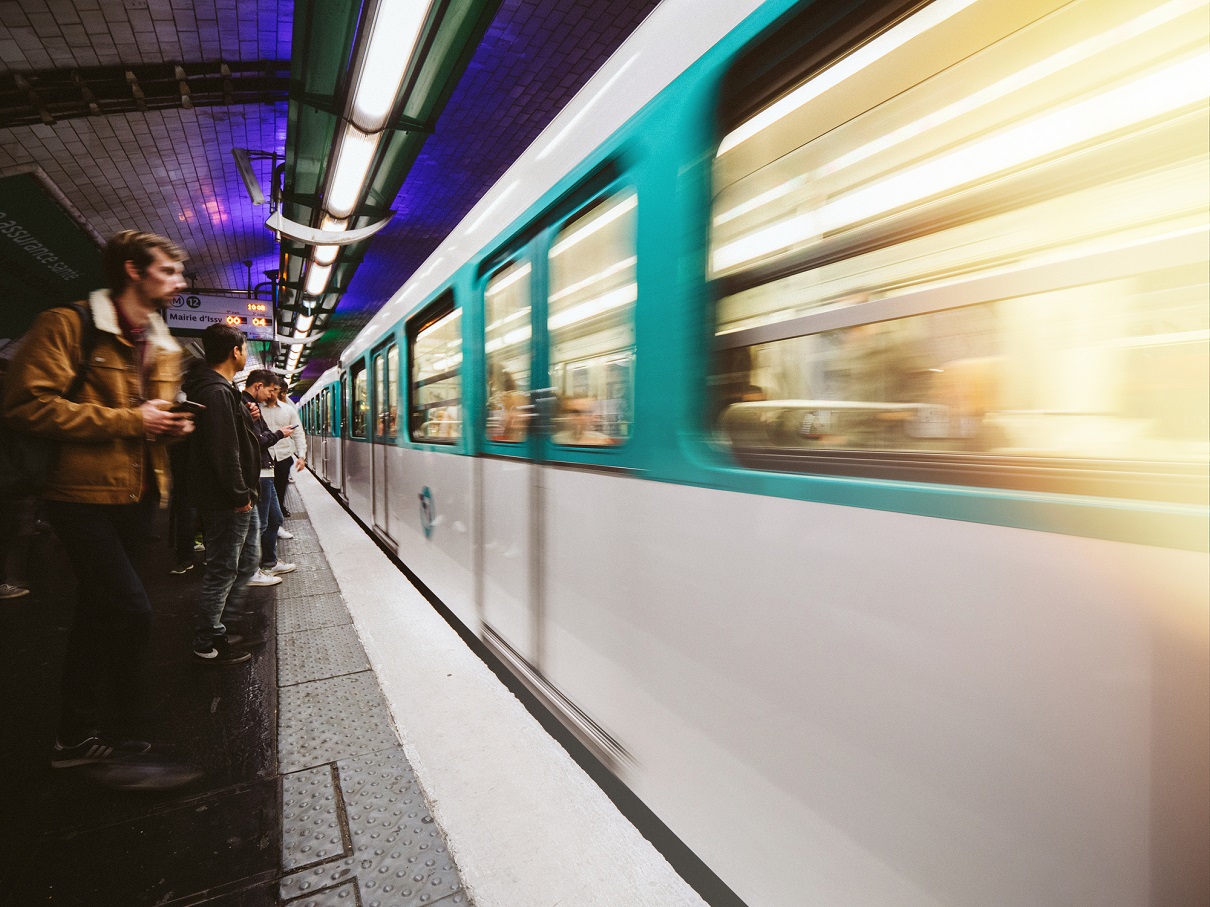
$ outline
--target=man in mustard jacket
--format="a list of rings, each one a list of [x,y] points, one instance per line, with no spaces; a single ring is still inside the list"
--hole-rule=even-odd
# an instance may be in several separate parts
[[[167,442],[186,435],[194,428],[188,416],[168,410],[180,389],[181,352],[160,315],[184,286],[182,249],[155,234],[125,231],[111,238],[102,253],[108,289],[92,293],[88,301],[93,342],[87,363],[81,363],[89,324],[71,307],[43,311],[22,341],[4,388],[3,415],[15,429],[59,442],[57,461],[44,495],[50,520],[76,574],[79,591],[62,674],[62,713],[51,765],[58,768],[120,760],[149,750],[147,742],[121,739],[102,731],[101,694],[107,687],[127,727],[137,726],[148,712],[145,677],[152,606],[132,562],[148,532],[156,501],[168,499]],[[83,366],[83,383],[70,399],[66,396]]]

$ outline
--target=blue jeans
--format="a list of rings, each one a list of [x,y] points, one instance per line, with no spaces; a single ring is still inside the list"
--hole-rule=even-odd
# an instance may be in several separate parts
[[[136,726],[147,718],[146,674],[152,606],[134,564],[148,535],[154,510],[154,500],[128,505],[101,505],[48,501],[47,514],[77,577],[77,600],[63,665],[60,741],[72,746],[99,728],[102,689],[108,689],[119,712]]]
[[[206,552],[206,565],[201,587],[193,645],[196,651],[208,650],[214,638],[224,635],[226,630],[221,621],[224,611],[238,609],[246,593],[247,583],[257,570],[260,558],[259,541],[259,524],[257,510],[253,508],[243,514],[233,511],[201,511]]]
[[[261,530],[260,538],[261,556],[261,565],[266,568],[277,564],[276,546],[278,529],[284,523],[272,476],[259,478],[259,497],[258,506]]]

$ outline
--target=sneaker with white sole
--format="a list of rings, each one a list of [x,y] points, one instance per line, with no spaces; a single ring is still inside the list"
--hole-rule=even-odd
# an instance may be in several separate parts
[[[29,594],[30,590],[27,588],[13,584],[4,583],[0,583],[0,600],[5,600],[18,598]]]
[[[235,640],[242,642],[243,637],[233,637],[222,636],[213,638],[210,645],[207,649],[194,649],[193,653],[195,658],[206,663],[217,665],[231,665],[247,662],[252,658],[251,653],[237,650],[232,646]]]
[[[281,578],[267,573],[262,570],[257,570],[256,572],[248,582],[248,586],[271,586],[279,584],[282,582]]]
[[[278,534],[277,534],[279,539],[284,539],[289,540],[295,538],[295,535],[291,532],[283,527],[279,527]]]
[[[298,568],[296,564],[279,561],[271,566],[262,565],[261,572],[274,576],[277,576],[295,571]]]

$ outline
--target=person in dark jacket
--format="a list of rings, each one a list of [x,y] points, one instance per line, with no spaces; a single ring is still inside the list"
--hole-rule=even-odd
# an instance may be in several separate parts
[[[270,370],[258,369],[248,375],[243,395],[244,401],[252,413],[254,427],[261,446],[259,490],[259,512],[261,527],[261,559],[260,576],[253,578],[252,585],[265,585],[269,583],[257,581],[265,577],[277,578],[296,569],[296,565],[278,560],[276,549],[279,529],[284,521],[274,483],[275,469],[272,450],[278,442],[290,437],[294,429],[290,426],[277,430],[270,429],[264,419],[259,407],[268,403],[276,394],[277,378]]]
[[[186,375],[183,386],[188,399],[206,408],[196,416],[196,430],[190,442],[188,484],[192,500],[201,517],[207,559],[199,600],[193,647],[194,658],[210,664],[228,665],[250,661],[251,653],[231,645],[222,619],[225,612],[237,611],[260,562],[259,527],[257,504],[260,467],[260,447],[251,418],[233,381],[246,362],[246,341],[242,331],[222,323],[210,325],[202,334],[204,361],[195,364]]]

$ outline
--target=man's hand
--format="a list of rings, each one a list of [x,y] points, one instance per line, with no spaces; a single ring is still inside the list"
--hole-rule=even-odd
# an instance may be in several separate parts
[[[304,468],[306,463],[306,458],[301,456],[296,459],[296,470],[301,472]]]
[[[283,435],[283,439],[290,437],[294,430],[294,426],[290,425],[292,426],[287,426],[281,429],[280,430]]]
[[[258,404],[250,402],[246,404],[254,421],[260,419],[260,410]]]
[[[195,429],[191,414],[168,411],[169,402],[161,399],[145,401],[140,407],[143,419],[145,436],[150,440],[167,437],[181,437],[190,433]]]
[[[251,501],[242,506],[234,509],[234,512],[239,513],[246,513],[252,510],[252,506]]]

